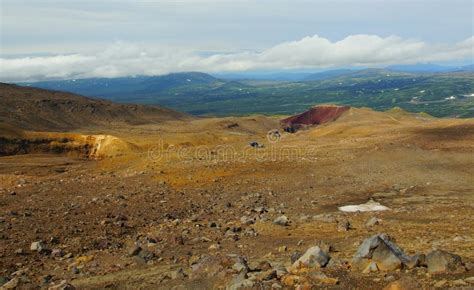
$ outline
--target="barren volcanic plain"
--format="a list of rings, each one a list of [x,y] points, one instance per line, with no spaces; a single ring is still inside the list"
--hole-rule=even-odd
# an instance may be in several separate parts
[[[0,284],[9,288],[78,289],[294,289],[420,289],[474,287],[474,177],[474,119],[437,119],[424,114],[411,114],[396,108],[382,113],[362,108],[349,108],[326,122],[289,133],[279,121],[288,117],[249,116],[245,117],[199,118],[155,107],[116,104],[50,91],[1,85],[0,167]],[[341,211],[340,207],[360,204],[380,206],[384,211]],[[326,106],[312,112],[337,110],[332,106]],[[321,120],[316,115],[304,119]]]

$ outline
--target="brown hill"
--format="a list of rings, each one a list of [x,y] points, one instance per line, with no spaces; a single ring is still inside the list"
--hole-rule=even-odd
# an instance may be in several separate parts
[[[159,123],[171,120],[183,120],[192,118],[191,116],[168,109],[155,106],[150,106],[130,104],[120,104],[98,99],[93,99],[69,93],[19,86],[10,84],[0,83],[0,123],[5,123],[25,130],[48,131],[67,131],[82,128],[99,127],[109,127],[113,125],[136,125],[152,123]]]

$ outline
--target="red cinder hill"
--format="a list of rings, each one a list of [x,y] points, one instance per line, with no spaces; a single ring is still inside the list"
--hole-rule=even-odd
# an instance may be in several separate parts
[[[342,114],[350,109],[350,106],[321,105],[320,106],[316,106],[300,114],[283,119],[280,123],[289,131],[295,131],[306,126],[317,125],[322,124],[333,121],[340,117]]]

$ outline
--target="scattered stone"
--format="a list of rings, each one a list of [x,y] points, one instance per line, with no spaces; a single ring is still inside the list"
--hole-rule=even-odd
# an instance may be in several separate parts
[[[408,276],[406,276],[396,281],[392,282],[383,289],[384,290],[405,290],[422,289],[422,288],[418,281]]]
[[[238,256],[230,255],[229,257],[233,259],[234,263],[232,266],[232,269],[238,273],[245,273],[249,272],[249,267],[245,258]]]
[[[315,246],[308,249],[293,265],[293,267],[297,269],[303,267],[325,267],[329,261],[330,259],[329,255],[321,250],[318,246]]]
[[[50,286],[48,289],[51,290],[73,290],[77,289],[72,285],[70,284],[65,280],[63,280],[57,285]]]
[[[376,263],[374,262],[370,262],[366,268],[361,272],[365,274],[376,272],[378,272],[378,268]]]
[[[283,226],[287,226],[289,223],[289,222],[288,218],[284,215],[280,216],[275,219],[274,219],[273,223],[277,225]]]
[[[197,262],[191,265],[191,278],[213,277],[220,273],[224,270],[222,258],[218,257],[206,255],[200,258]],[[224,263],[228,265],[232,265],[232,261]],[[225,257],[229,260],[232,258]]]
[[[258,274],[256,278],[261,281],[267,281],[275,279],[277,279],[278,275],[277,276],[277,271],[273,269],[271,269],[262,272]]]
[[[330,244],[324,241],[317,241],[316,244],[323,252],[329,253],[334,251],[334,247]]]
[[[284,286],[293,287],[290,289],[295,289],[296,287],[294,286],[299,285],[308,284],[308,279],[302,276],[290,274],[288,275],[286,275],[281,278],[281,282]],[[300,288],[303,289],[311,289],[310,286],[311,285],[307,285],[310,287],[304,288]]]
[[[51,256],[54,257],[63,257],[64,255],[64,254],[63,250],[59,249],[53,249],[51,252]]]
[[[320,214],[322,215],[317,215],[312,217],[313,220],[322,222],[327,223],[336,223],[337,221],[336,217],[333,216],[329,214]]]
[[[440,250],[435,250],[431,252],[426,256],[426,264],[428,268],[428,272],[431,273],[457,272],[458,271],[463,270],[462,264],[462,260],[460,256],[444,251]]]
[[[457,279],[457,280],[452,281],[452,285],[456,287],[459,287],[468,286],[468,283],[461,279]]]
[[[253,263],[249,263],[249,266],[250,272],[257,272],[266,271],[272,269],[272,267],[271,263],[267,260],[259,260],[255,261],[251,262]]]
[[[83,265],[88,263],[92,261],[93,259],[94,261],[94,255],[83,255],[85,256],[80,256],[75,259],[75,263],[79,265]]]
[[[7,282],[1,286],[1,289],[17,289],[20,283],[20,279],[16,277]]]
[[[351,229],[351,223],[347,220],[342,221],[338,222],[337,229],[338,231],[342,232],[347,231]]]
[[[129,256],[138,258],[139,260],[141,259],[145,262],[147,262],[153,259],[154,255],[153,253],[145,249],[144,249],[137,244],[134,244],[128,251]]]
[[[288,247],[287,249],[287,246],[283,245],[284,246],[280,246],[278,249],[278,252],[282,253],[287,251]]]
[[[347,269],[349,268],[349,264],[347,261],[337,258],[331,258],[326,266],[326,268],[335,269],[340,269],[342,268]]]
[[[183,269],[181,268],[178,269],[174,271],[171,271],[167,273],[166,272],[166,276],[173,280],[179,279],[183,279],[183,278],[187,277],[187,276]]]
[[[250,141],[249,145],[254,148],[264,148],[264,145],[259,143],[255,141],[251,142]]]
[[[373,226],[381,224],[380,223],[380,219],[377,218],[377,217],[373,217],[369,219],[365,224],[366,227],[369,228],[373,227]]]
[[[154,258],[154,254],[151,252],[145,249],[141,249],[137,255],[136,256],[143,259],[146,263]]]
[[[35,241],[37,242],[33,242],[30,246],[30,250],[33,251],[35,251],[39,253],[41,253],[47,250],[47,246],[41,241]]]
[[[447,284],[448,281],[444,279],[443,280],[437,281],[434,285],[435,288],[444,288]]]
[[[80,273],[79,267],[78,269],[77,266],[72,266],[71,270],[72,274],[75,274],[76,275]]]
[[[312,272],[309,276],[310,280],[311,280],[319,284],[330,285],[336,285],[340,282],[339,281],[337,278],[333,278],[329,277],[323,273],[317,272],[316,273]]]
[[[42,279],[42,285],[47,285],[51,283],[52,275],[45,275],[47,276],[43,276]]]
[[[470,284],[474,284],[474,276],[470,277],[469,277],[463,280]]]
[[[408,260],[404,262],[404,264],[408,269],[413,269],[413,268],[422,266],[426,264],[426,256],[423,254],[418,254],[413,256]]]
[[[193,255],[189,258],[188,263],[191,265],[195,264],[199,261],[201,257],[198,255]]]
[[[222,247],[218,244],[211,244],[208,248],[208,250],[218,250]]]
[[[235,282],[225,288],[231,290],[246,289],[250,289],[255,286],[253,285],[256,284],[252,281],[248,279],[243,279],[243,280]]]
[[[251,218],[247,216],[242,216],[240,220],[242,225],[250,225],[255,223],[255,219]]]
[[[276,270],[278,280],[279,279],[281,279],[284,275],[288,274],[288,271],[286,267],[282,264],[274,264],[273,267],[274,270]]]
[[[291,263],[294,264],[303,254],[302,252],[296,251],[297,252],[293,252],[290,257]]]

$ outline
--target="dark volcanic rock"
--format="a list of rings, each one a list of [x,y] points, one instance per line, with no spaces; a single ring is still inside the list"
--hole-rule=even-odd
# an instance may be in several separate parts
[[[352,260],[352,264],[356,269],[363,270],[372,262],[376,263],[378,269],[384,271],[392,271],[403,267],[412,268],[414,264],[419,263],[413,259],[419,259],[419,256],[411,257],[404,254],[403,250],[394,243],[388,235],[384,234],[378,234],[366,239],[359,247]]]

